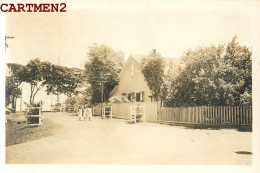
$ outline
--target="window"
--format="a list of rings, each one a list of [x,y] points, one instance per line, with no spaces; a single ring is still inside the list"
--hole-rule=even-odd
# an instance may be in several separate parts
[[[143,92],[145,91],[141,92],[141,99],[140,97],[141,102],[144,102],[145,100],[145,92]]]
[[[144,90],[143,92],[137,93],[136,94],[136,102],[144,102]]]
[[[131,95],[131,102],[135,102],[135,92],[132,92]]]
[[[151,94],[150,96],[148,96],[151,100],[151,102],[153,102],[153,98]]]
[[[136,93],[136,102],[140,102],[141,100],[141,93]]]
[[[134,76],[134,64],[132,64],[131,67],[131,76]]]
[[[121,95],[126,97],[126,93],[122,93]]]
[[[128,100],[131,101],[131,93],[129,93],[128,96]]]

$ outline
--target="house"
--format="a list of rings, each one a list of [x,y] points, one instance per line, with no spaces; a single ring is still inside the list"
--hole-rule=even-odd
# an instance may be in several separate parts
[[[5,78],[11,78],[12,76],[12,69],[11,65],[7,64],[5,64]]]
[[[152,96],[152,94],[150,90],[143,74],[141,70],[141,60],[146,57],[142,55],[131,54],[128,59],[124,65],[122,70],[120,74],[119,75],[119,82],[117,86],[112,90],[110,94],[110,98],[115,97],[121,97],[125,96],[130,102],[153,102],[154,100]],[[172,65],[173,63],[178,65],[181,61],[177,58],[164,58],[166,62],[166,64],[168,64],[165,69],[167,72],[169,68],[169,64]]]
[[[114,96],[124,96],[131,102],[150,102],[152,101],[152,97],[151,92],[146,82],[141,70],[141,59],[145,57],[146,56],[140,55],[132,55],[134,54],[130,55],[128,59],[124,65],[122,70],[120,74],[119,75],[119,82],[117,86],[112,90],[110,94],[110,98]]]

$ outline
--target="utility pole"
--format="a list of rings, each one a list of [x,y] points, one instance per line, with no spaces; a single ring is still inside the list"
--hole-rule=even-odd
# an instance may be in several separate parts
[[[94,77],[98,79],[97,80],[93,79],[89,81],[94,81],[100,84],[101,88],[101,102],[103,105],[104,97],[104,83],[109,82],[103,79],[105,78],[102,76],[100,78]]]
[[[102,116],[103,109],[104,95],[104,83],[109,82],[103,79],[105,78],[102,76],[99,78],[97,78],[101,80],[92,80],[90,81],[94,81],[100,84],[101,88],[101,114]]]
[[[57,103],[60,103],[60,95],[61,94],[57,93]],[[60,53],[57,60],[58,60],[58,66],[60,66]]]
[[[14,37],[12,36],[5,36],[5,52],[6,54],[6,50],[8,47],[7,40],[10,39],[14,39]]]
[[[103,105],[103,98],[104,100],[103,91],[104,93],[103,89],[104,91],[103,84],[103,80],[101,83],[101,102]]]
[[[21,93],[20,105],[20,111],[22,111],[22,95],[24,94]],[[21,91],[22,93],[22,85],[21,87]]]
[[[102,80],[101,81],[97,81],[101,83],[101,115],[103,119],[103,113],[104,109],[103,111],[104,104],[103,106],[104,96],[104,83],[108,81]]]
[[[104,97],[104,83],[108,82],[109,81],[101,80],[100,81],[92,80],[95,81],[99,83],[100,83],[101,87],[101,102],[103,105]]]

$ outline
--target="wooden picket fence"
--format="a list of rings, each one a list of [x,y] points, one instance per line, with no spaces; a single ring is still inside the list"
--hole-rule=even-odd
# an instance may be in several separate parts
[[[216,106],[182,107],[165,107],[158,109],[157,122],[170,122],[179,123],[200,124],[220,124],[243,125],[251,125],[252,123],[252,106],[245,106],[239,105],[241,106]]]

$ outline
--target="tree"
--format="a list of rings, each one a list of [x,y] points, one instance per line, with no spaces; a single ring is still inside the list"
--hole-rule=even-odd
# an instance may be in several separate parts
[[[223,48],[222,46],[217,47],[213,46],[207,48],[203,47],[197,47],[196,50],[188,50],[182,58],[185,64],[185,68],[181,70],[177,77],[172,81],[171,104],[177,106],[182,106],[207,105],[211,103],[207,102],[210,100],[215,101],[214,99],[215,95],[212,93],[216,88],[213,77],[214,77],[212,69],[218,65],[218,59],[220,59]]]
[[[161,92],[163,87],[164,70],[165,64],[164,60],[159,53],[157,53],[154,51],[149,54],[147,58],[143,58],[141,64],[141,69],[149,88],[151,90],[154,100],[157,101],[162,100],[162,98],[163,92]]]
[[[172,96],[171,94],[173,90],[174,82],[175,81],[182,70],[184,68],[183,65],[182,61],[177,62],[175,61],[168,61],[165,66],[165,70],[166,74],[164,75],[162,93],[162,100],[164,101],[164,105],[162,106],[167,106],[169,99],[170,101]]]
[[[29,103],[31,106],[34,102],[34,100],[37,93],[45,86],[47,87],[46,91],[49,95],[50,93],[54,94],[62,93],[68,95],[74,94],[73,93],[75,88],[79,85],[80,81],[80,77],[78,76],[77,75],[76,71],[78,71],[74,68],[70,68],[54,65],[49,62],[45,61],[46,62],[41,62],[40,59],[36,58],[38,59],[31,60],[25,67],[22,72],[23,76],[22,77],[22,81],[29,83],[31,87],[31,91]]]
[[[234,37],[230,43],[226,46],[223,45],[207,47],[199,47],[194,50],[189,50],[185,52],[182,58],[185,63],[185,67],[176,78],[172,79],[171,97],[168,103],[172,106],[182,106],[219,105],[246,104],[251,103],[251,99],[252,87],[251,88],[252,76],[251,52],[246,46],[240,46]]]
[[[7,78],[6,77],[5,86],[5,96],[6,106],[12,103],[12,109],[15,111],[16,104],[16,100],[22,93],[21,89],[19,87],[22,82],[22,73],[24,66],[19,64],[12,63],[8,63],[7,65],[11,70],[11,76]]]
[[[109,95],[113,88],[117,85],[118,81],[118,76],[122,68],[123,64],[124,56],[122,52],[116,52],[106,45],[102,44],[103,45],[93,44],[91,47],[90,45],[87,55],[89,59],[90,60],[86,62],[85,66],[85,70],[87,78],[88,83],[91,85],[91,89],[92,93],[91,103],[96,104],[94,103],[99,103],[103,101],[107,101],[109,99]],[[103,88],[104,97],[102,100],[101,95],[102,89]]]
[[[237,36],[235,36],[232,40],[226,47],[225,52],[224,59],[223,57],[224,62],[222,62],[222,68],[221,70],[224,75],[224,78],[225,82],[233,86],[233,90],[234,103],[237,104],[252,104],[252,51],[248,48],[245,46],[241,46],[237,41]]]
[[[47,89],[46,90],[48,94],[52,93],[53,94],[64,94],[68,96],[71,96],[72,94],[76,94],[75,91],[76,88],[80,86],[84,79],[83,78],[83,70],[76,68],[71,68],[60,66],[55,65],[51,65],[51,68],[49,72],[50,74],[45,76],[46,80],[46,85]]]
[[[30,84],[31,90],[30,98],[29,103],[31,106],[34,102],[34,99],[36,95],[47,83],[47,79],[50,75],[51,77],[51,64],[48,62],[41,62],[39,58],[37,58],[37,59],[29,61],[29,62],[25,67],[22,73],[23,73],[23,81]]]

